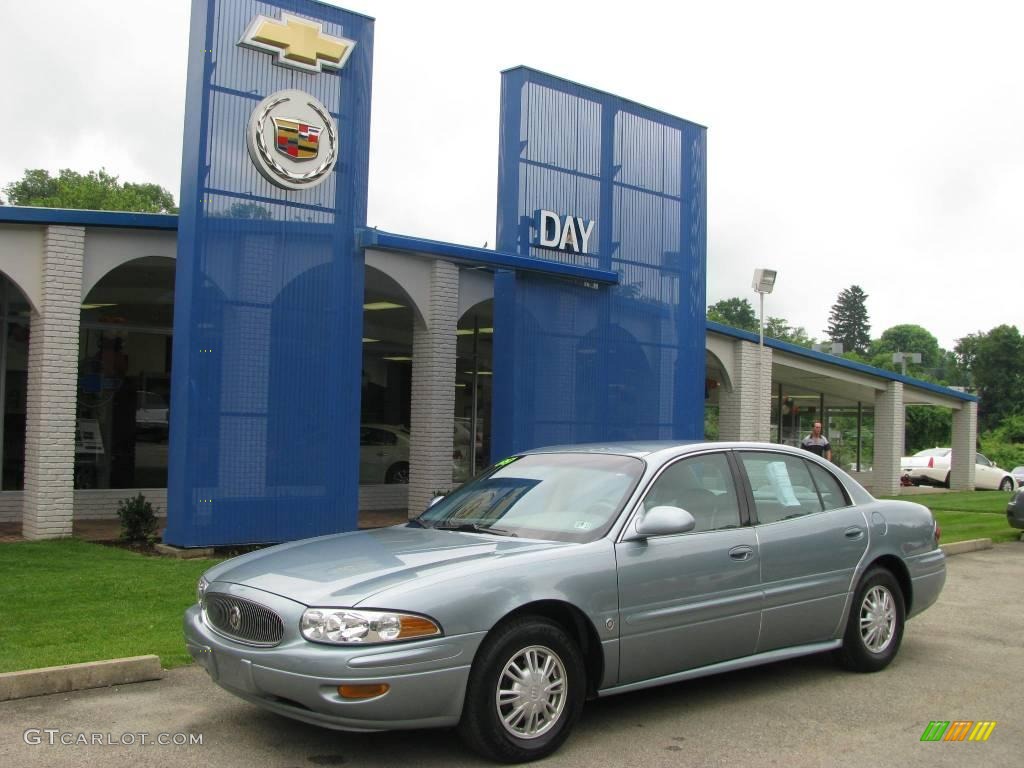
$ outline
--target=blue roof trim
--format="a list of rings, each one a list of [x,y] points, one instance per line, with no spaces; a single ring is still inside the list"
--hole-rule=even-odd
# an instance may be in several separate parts
[[[619,275],[613,271],[534,259],[504,252],[389,233],[373,229],[362,230],[359,240],[360,246],[387,250],[419,252],[458,262],[500,269],[511,269],[545,274],[553,276],[611,285],[619,284]]]
[[[47,208],[14,206],[0,206],[0,223],[71,225],[80,226],[153,229],[162,230],[178,230],[178,216],[171,214],[160,214]]]
[[[765,346],[817,361],[884,379],[901,382],[908,385],[956,399],[974,402],[980,400],[977,396],[925,381],[836,356],[815,351],[811,349],[765,336],[764,340]],[[715,332],[756,343],[760,342],[758,334],[753,333],[716,322],[707,319],[706,324],[707,331]]]

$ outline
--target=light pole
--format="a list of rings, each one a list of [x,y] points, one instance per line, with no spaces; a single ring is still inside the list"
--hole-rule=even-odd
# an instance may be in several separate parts
[[[760,437],[763,423],[763,405],[762,407],[764,389],[763,384],[764,320],[764,295],[772,292],[777,276],[777,271],[768,269],[759,268],[754,271],[752,287],[759,296],[760,301],[758,367],[757,388],[757,437]]]
[[[892,362],[901,364],[901,374],[906,377],[907,369],[907,363],[920,364],[922,359],[921,353],[897,352],[892,353]]]

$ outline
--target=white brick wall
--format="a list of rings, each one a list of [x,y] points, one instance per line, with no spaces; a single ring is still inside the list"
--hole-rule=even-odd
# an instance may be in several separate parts
[[[116,519],[117,501],[141,492],[158,510],[158,514],[165,515],[167,510],[167,488],[143,488],[106,490],[94,489],[74,491],[74,520],[97,519]],[[359,511],[375,511],[407,508],[408,486],[401,484],[382,484],[360,487],[359,500]],[[0,494],[0,523],[21,522],[24,494],[20,491],[5,491]]]
[[[758,406],[758,358],[759,344],[737,339],[733,346],[733,366],[732,389],[722,388],[719,394],[719,439],[726,441],[751,441],[768,442],[770,438],[772,361],[772,348],[764,347],[760,393],[760,412]]]
[[[455,394],[456,334],[458,318],[459,268],[453,264],[438,260],[431,264],[430,303],[424,327],[418,325],[414,328],[411,406],[410,484],[408,490],[408,508],[411,516],[419,515],[434,496],[434,491],[452,488],[453,425]]]
[[[877,392],[875,396],[875,412],[874,457],[872,469],[872,492],[876,495],[892,495],[898,492],[900,477],[900,459],[903,453],[904,419],[903,383],[891,380],[884,391]]]
[[[77,389],[79,329],[85,231],[83,227],[51,226],[46,227],[41,269],[42,299],[39,313],[33,312],[31,320],[28,366],[24,503],[22,519],[23,535],[31,540],[71,535],[73,512],[73,479]]]
[[[964,402],[962,409],[953,411],[952,434],[952,462],[950,476],[950,488],[958,490],[974,490],[976,469],[975,459],[977,432],[977,402]]]

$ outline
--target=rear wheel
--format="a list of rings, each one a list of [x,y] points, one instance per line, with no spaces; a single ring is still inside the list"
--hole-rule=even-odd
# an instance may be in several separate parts
[[[458,732],[468,746],[487,758],[508,763],[525,762],[542,758],[556,751],[568,736],[582,710],[586,684],[583,658],[575,642],[561,626],[541,617],[522,617],[510,621],[496,628],[481,647],[473,664]]]
[[[409,465],[405,462],[398,462],[388,468],[385,479],[387,484],[407,484],[409,481]]]
[[[1009,477],[1004,477],[999,486],[999,491],[1012,491],[1014,485],[1013,480]]]
[[[854,596],[842,645],[837,654],[838,662],[848,669],[860,672],[874,672],[885,668],[897,654],[902,639],[905,617],[904,597],[896,579],[890,571],[877,566],[868,571],[862,579]]]

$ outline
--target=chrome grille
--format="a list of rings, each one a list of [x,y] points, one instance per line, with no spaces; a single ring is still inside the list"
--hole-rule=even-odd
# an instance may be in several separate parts
[[[246,644],[264,646],[274,646],[281,642],[283,634],[283,622],[276,613],[258,603],[221,593],[206,592],[203,603],[204,615],[208,623],[220,633],[230,638]]]

